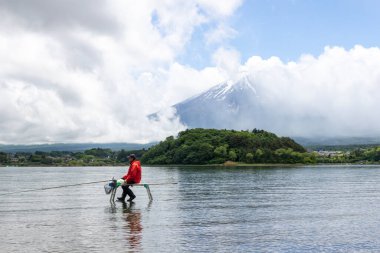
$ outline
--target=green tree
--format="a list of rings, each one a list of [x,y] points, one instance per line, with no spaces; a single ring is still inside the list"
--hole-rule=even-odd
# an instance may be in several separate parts
[[[87,150],[84,152],[87,156],[88,155],[100,158],[106,158],[112,156],[112,152],[113,153],[111,149],[106,149],[96,148],[92,148],[94,149]]]
[[[228,154],[228,156],[229,160],[234,161],[236,161],[237,157],[237,155],[235,151],[234,150],[230,150]]]
[[[226,144],[224,145],[222,145],[216,148],[215,148],[214,152],[217,157],[223,158],[227,157],[228,145]]]
[[[7,164],[9,162],[8,157],[9,156],[5,153],[4,152],[0,152],[0,164]]]
[[[31,155],[30,160],[32,163],[40,163],[42,159],[42,156],[40,155],[33,154],[35,155]]]
[[[255,155],[254,156],[256,161],[258,162],[262,162],[262,160],[264,153],[262,149],[258,148],[255,152]]]
[[[246,162],[248,163],[252,163],[254,158],[254,155],[253,154],[249,152],[249,153],[246,154]]]
[[[123,149],[117,153],[116,159],[118,162],[122,162],[124,163],[128,162],[128,158],[129,152],[128,152]]]

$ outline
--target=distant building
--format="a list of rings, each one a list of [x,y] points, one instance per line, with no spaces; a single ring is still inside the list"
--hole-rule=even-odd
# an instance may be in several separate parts
[[[318,150],[320,151],[315,151],[315,153],[316,153],[320,156],[330,157],[341,156],[345,154],[344,152],[340,151],[332,151]]]

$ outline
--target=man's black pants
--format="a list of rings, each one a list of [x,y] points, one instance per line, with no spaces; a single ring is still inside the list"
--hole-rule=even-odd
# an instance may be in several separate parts
[[[121,197],[124,201],[126,197],[128,195],[130,198],[134,199],[136,197],[132,190],[130,189],[130,185],[125,185],[127,186],[122,186],[123,192]]]

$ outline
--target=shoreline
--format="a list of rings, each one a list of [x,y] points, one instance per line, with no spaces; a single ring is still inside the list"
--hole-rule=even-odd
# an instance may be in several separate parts
[[[331,166],[335,165],[336,166],[352,166],[356,165],[359,166],[363,166],[380,165],[380,163],[330,163],[302,164],[298,163],[294,164],[273,163],[247,164],[241,164],[237,163],[232,165],[216,164],[169,164],[161,165],[163,164],[154,165],[150,164],[146,165],[142,164],[143,167],[227,167],[285,167],[301,167],[306,166],[311,167],[324,165]],[[21,168],[23,167],[28,168],[32,168],[45,167],[47,168],[62,167],[72,168],[83,167],[127,167],[130,165],[128,164],[122,164],[118,165],[102,165],[98,166],[94,165],[82,165],[78,166],[66,165],[59,165],[55,166],[49,165],[20,165],[22,166],[14,165],[0,165],[0,168],[12,168],[10,167]]]

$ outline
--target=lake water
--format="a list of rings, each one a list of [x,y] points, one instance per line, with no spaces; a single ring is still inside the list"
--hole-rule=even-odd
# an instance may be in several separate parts
[[[137,197],[133,205],[118,203],[113,207],[109,201],[109,195],[104,194],[103,183],[0,196],[0,252],[193,252],[380,252],[380,166],[305,166],[263,168],[243,167],[143,167],[143,182],[154,183],[177,182],[178,184],[151,186],[154,200],[150,203],[144,187],[132,187]],[[89,167],[85,168],[0,168],[0,193],[110,179],[114,176],[118,178],[127,170],[121,167]]]

